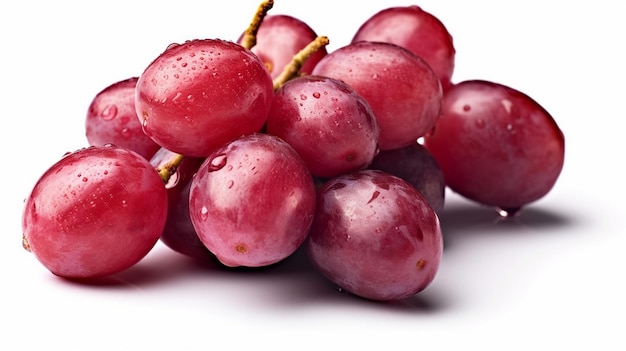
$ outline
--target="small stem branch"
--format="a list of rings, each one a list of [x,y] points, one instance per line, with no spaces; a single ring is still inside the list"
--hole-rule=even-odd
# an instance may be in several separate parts
[[[159,175],[165,184],[167,184],[171,176],[174,174],[184,158],[184,155],[177,154],[170,160],[166,163],[160,166],[157,170]]]
[[[250,49],[256,45],[256,36],[260,26],[264,18],[268,12],[274,5],[274,0],[264,0],[259,6],[249,26],[245,31],[242,37],[241,41],[241,45],[246,48]]]
[[[302,67],[310,56],[322,48],[329,44],[329,38],[326,36],[318,36],[294,56],[290,63],[286,65],[280,75],[274,79],[274,90],[278,89],[289,80],[298,76]]]

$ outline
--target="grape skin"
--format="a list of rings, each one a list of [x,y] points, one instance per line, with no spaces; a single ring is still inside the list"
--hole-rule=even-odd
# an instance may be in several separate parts
[[[485,205],[497,207],[513,214],[524,206],[545,196],[555,184],[563,168],[565,147],[564,135],[550,114],[532,98],[517,90],[499,83],[481,80],[470,80],[458,83],[448,91],[444,99],[441,117],[432,133],[424,137],[424,144],[440,165],[449,188],[467,198]]]
[[[117,273],[132,266],[142,259],[157,242],[164,227],[167,211],[167,194],[162,180],[147,160],[135,152],[112,146],[94,147],[78,150],[65,156],[47,170],[37,182],[26,200],[22,220],[22,225],[25,247],[48,269],[56,275],[70,279],[94,279]]]
[[[292,79],[278,89],[268,116],[266,128],[268,133],[276,135],[290,144],[300,154],[314,176],[329,178],[367,167],[378,151],[379,128],[374,114],[366,100],[345,83],[332,78],[308,75]]]
[[[143,132],[142,126],[136,116],[135,103],[135,89],[139,77],[133,77],[113,83],[98,93],[91,102],[88,109],[85,122],[85,130],[88,143],[92,146],[102,146],[108,144],[112,144],[135,151],[148,160],[159,150],[160,146]]]
[[[205,157],[218,147],[240,136],[259,131],[265,123],[274,93],[273,82],[265,66],[255,54],[235,43],[217,39],[198,39],[171,45],[148,66],[140,77],[136,88],[136,113],[143,126],[144,132],[164,148],[186,156]]]
[[[305,22],[295,17],[288,15],[281,14],[279,15],[271,15],[265,16],[260,26],[256,35],[256,43],[250,50],[258,56],[265,64],[268,68],[272,79],[277,78],[298,52],[304,48],[311,42],[315,40],[317,36],[316,32]],[[300,73],[305,75],[310,74],[313,68],[321,58],[327,54],[327,48],[321,47],[310,56],[307,59],[300,69]],[[237,42],[241,42],[242,35]]]
[[[441,261],[443,250],[443,239],[438,218],[428,203],[412,185],[402,179],[382,171],[367,169],[336,177],[326,183],[319,191],[315,217],[305,247],[309,258],[318,271],[341,288],[363,298],[374,300],[397,300],[409,297],[425,289],[434,279]]]
[[[366,99],[374,112],[380,128],[379,147],[383,150],[404,147],[416,141],[432,128],[439,116],[443,92],[439,79],[431,68],[423,59],[406,49],[391,43],[361,41],[344,46],[326,55],[315,67],[312,74],[334,78],[345,82]]]
[[[166,186],[168,198],[168,210],[166,224],[159,239],[168,247],[176,252],[200,261],[213,261],[214,257],[208,250],[200,240],[193,226],[189,212],[189,194],[192,180],[195,173],[205,158],[185,157],[177,167],[175,173],[170,176]],[[162,147],[153,157],[150,161],[155,168],[159,169],[172,161],[176,154]]]
[[[452,84],[452,79],[455,63],[455,57],[456,51],[454,47],[453,39],[446,27],[436,16],[415,5],[399,6],[386,8],[376,13],[366,20],[358,29],[351,42],[366,41],[378,41],[392,43],[406,48],[422,58],[429,64],[440,79],[443,89],[447,90]]]
[[[189,208],[191,219],[200,239],[222,264],[231,267],[257,267],[266,266],[280,261],[292,254],[302,243],[308,234],[315,210],[315,188],[312,176],[303,160],[289,144],[274,135],[256,133],[239,138],[215,150],[202,164],[193,179],[190,191]]]

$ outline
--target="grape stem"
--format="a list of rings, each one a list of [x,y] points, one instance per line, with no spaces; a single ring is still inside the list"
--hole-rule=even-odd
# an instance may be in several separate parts
[[[256,45],[256,36],[260,26],[264,18],[268,12],[274,5],[274,0],[266,0],[261,3],[258,8],[250,24],[243,34],[241,41],[241,45],[246,48],[250,49]]]
[[[329,38],[326,36],[318,36],[305,47],[296,54],[294,56],[289,64],[284,67],[280,75],[275,78],[273,82],[274,86],[274,90],[277,90],[288,81],[298,76],[302,67],[310,56],[323,47],[329,44]]]
[[[174,174],[184,158],[183,155],[178,154],[173,157],[168,162],[157,168],[157,172],[165,184],[167,184],[171,176]]]

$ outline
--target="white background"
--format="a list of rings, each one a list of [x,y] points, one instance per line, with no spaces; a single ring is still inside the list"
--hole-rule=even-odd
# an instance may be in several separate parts
[[[439,17],[452,33],[457,51],[454,81],[476,78],[494,80],[526,92],[550,111],[566,136],[566,163],[558,183],[547,196],[529,206],[515,222],[499,222],[492,211],[449,194],[442,220],[446,246],[439,275],[425,291],[399,304],[371,303],[340,293],[314,273],[299,255],[274,268],[260,272],[228,272],[196,265],[160,244],[141,263],[100,286],[76,285],[57,278],[21,247],[21,214],[23,201],[41,173],[67,152],[86,146],[84,120],[89,102],[106,85],[139,74],[168,44],[202,36],[235,40],[248,24],[257,6],[257,0],[215,1],[57,1],[7,1],[0,4],[1,67],[2,197],[1,269],[0,350],[191,350],[255,348],[291,349],[390,348],[419,350],[462,349],[503,350],[625,350],[625,226],[623,166],[624,71],[624,16],[616,1],[435,1],[365,1],[361,2],[277,0],[271,13],[287,13],[305,20],[321,35],[330,36],[329,51],[347,44],[361,22],[375,12],[389,6],[416,4]]]

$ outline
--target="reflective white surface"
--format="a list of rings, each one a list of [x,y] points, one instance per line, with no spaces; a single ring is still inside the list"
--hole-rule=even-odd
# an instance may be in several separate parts
[[[626,30],[618,3],[606,0],[586,4],[534,1],[516,3],[492,1],[377,1],[361,2],[276,0],[272,13],[287,13],[300,18],[331,39],[330,50],[347,44],[361,21],[387,6],[418,4],[441,19],[453,35],[457,52],[454,81],[476,78],[494,80],[526,92],[551,112],[566,136],[566,165],[552,193],[526,208],[519,219],[499,221],[495,212],[448,193],[446,208],[441,217],[446,244],[440,272],[430,287],[406,302],[389,304],[364,301],[339,292],[313,272],[302,255],[296,255],[278,266],[259,272],[231,272],[200,266],[160,245],[135,267],[98,286],[72,284],[55,277],[21,247],[21,213],[23,201],[41,173],[65,153],[85,146],[84,119],[88,105],[96,93],[115,81],[138,75],[168,44],[198,37],[216,37],[235,40],[248,23],[259,2],[252,0],[217,2],[201,1],[112,1],[100,2],[40,1],[1,3],[0,14],[2,87],[3,215],[4,226],[0,244],[2,288],[0,350],[187,350],[263,348],[284,349],[367,348],[521,350],[624,350],[626,343],[622,335],[626,319],[624,253],[626,247],[623,200],[626,195],[622,178],[624,71],[623,34]]]

